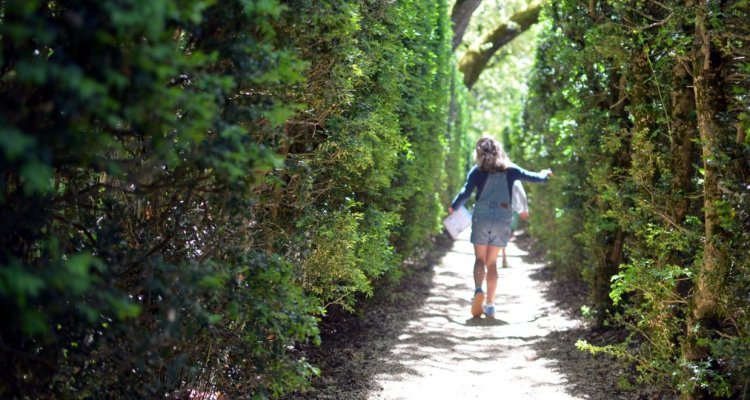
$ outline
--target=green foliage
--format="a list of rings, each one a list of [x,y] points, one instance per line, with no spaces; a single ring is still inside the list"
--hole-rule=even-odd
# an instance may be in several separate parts
[[[397,265],[396,258],[388,238],[395,220],[394,215],[373,210],[368,210],[368,214],[354,213],[346,207],[338,212],[323,212],[316,215],[308,215],[307,218],[315,218],[316,221],[302,220],[298,223],[303,227],[316,226],[316,231],[309,230],[307,236],[309,252],[302,260],[300,279],[303,287],[327,304],[341,304],[351,311],[355,300],[352,294],[360,292],[372,296],[372,282],[386,272],[390,272]]]
[[[428,244],[428,237],[441,230],[440,220],[445,214],[445,204],[438,193],[446,193],[448,177],[443,169],[450,138],[445,135],[449,127],[448,112],[452,77],[449,65],[452,59],[450,44],[451,28],[448,13],[447,2],[441,2],[437,5],[415,1],[406,1],[399,3],[403,10],[395,26],[414,24],[414,30],[405,34],[408,48],[404,65],[405,70],[410,72],[401,83],[400,93],[401,103],[398,109],[401,128],[406,135],[409,144],[408,151],[399,166],[399,174],[395,185],[397,209],[401,210],[403,224],[399,232],[400,248],[407,254],[412,254],[418,249],[424,249]],[[430,32],[429,36],[424,37],[418,32]],[[464,132],[454,131],[457,136]],[[460,172],[450,171],[456,175]]]
[[[451,76],[451,97],[449,107],[449,113],[450,123],[448,127],[447,136],[448,147],[445,160],[445,170],[448,177],[446,196],[455,196],[460,190],[464,183],[466,172],[474,161],[470,159],[475,141],[468,135],[471,119],[467,97],[467,91],[459,74],[453,69]],[[441,204],[449,204],[454,198],[446,197],[441,200]],[[455,66],[457,61],[452,62]]]
[[[556,180],[535,190],[529,195],[537,198],[530,227],[548,249],[554,266],[562,275],[582,278],[591,287],[591,313],[601,323],[622,325],[633,333],[625,343],[603,347],[581,343],[581,349],[612,354],[634,364],[640,375],[640,382],[698,397],[732,397],[744,392],[749,380],[746,368],[748,327],[748,291],[747,214],[747,179],[750,169],[746,136],[747,82],[743,55],[748,49],[746,24],[738,23],[747,13],[747,2],[707,3],[715,56],[710,67],[724,71],[714,84],[720,94],[715,105],[720,112],[710,115],[718,134],[717,148],[702,149],[691,66],[699,56],[694,27],[698,5],[688,7],[676,2],[648,4],[626,1],[581,2],[565,1],[548,5],[543,15],[550,27],[543,32],[531,78],[520,152],[535,162],[552,164]],[[721,283],[712,319],[696,320],[698,303],[696,285],[702,278]],[[706,273],[706,247],[708,242],[728,258],[725,266]],[[709,188],[704,170],[708,165],[716,174],[721,193],[719,201],[704,204]],[[708,233],[705,222],[715,214],[721,226]]]
[[[268,398],[299,388],[318,371],[294,350],[299,344],[318,341],[317,323],[330,303],[353,308],[358,294],[371,294],[376,280],[401,276],[401,260],[428,249],[430,235],[437,234],[449,183],[460,181],[463,164],[456,159],[466,127],[464,92],[455,90],[457,113],[448,116],[453,72],[446,1],[371,2],[159,0],[148,2],[107,0],[93,3],[17,1],[0,3],[0,264],[1,358],[10,367],[0,387],[0,398],[149,398],[219,392],[230,398]]]

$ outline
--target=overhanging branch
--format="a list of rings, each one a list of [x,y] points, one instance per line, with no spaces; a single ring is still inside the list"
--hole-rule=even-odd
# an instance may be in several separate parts
[[[473,14],[480,4],[482,0],[457,0],[452,10],[451,17],[453,25],[453,33],[452,50],[454,51],[461,44],[466,28],[467,28]]]
[[[464,55],[460,61],[458,68],[464,75],[464,83],[470,90],[477,81],[479,76],[486,67],[489,61],[499,49],[527,30],[538,21],[543,1],[535,1],[524,10],[513,15],[508,22],[500,25],[490,33],[482,38],[478,45],[472,46]]]

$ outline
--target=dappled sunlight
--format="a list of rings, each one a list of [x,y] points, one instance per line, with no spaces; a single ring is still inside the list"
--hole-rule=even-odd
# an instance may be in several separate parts
[[[575,328],[579,323],[560,312],[544,295],[544,283],[531,279],[530,276],[544,265],[525,263],[527,252],[510,243],[507,252],[510,268],[500,268],[496,305],[497,313],[495,318],[471,318],[469,311],[473,293],[472,270],[474,259],[472,244],[468,240],[470,232],[464,232],[435,267],[429,292],[423,303],[404,327],[390,351],[381,362],[398,367],[382,370],[375,378],[377,388],[370,393],[369,399],[468,399],[492,397],[517,398],[572,399],[566,388],[568,384],[562,373],[555,368],[556,361],[535,350],[533,344],[554,331]]]

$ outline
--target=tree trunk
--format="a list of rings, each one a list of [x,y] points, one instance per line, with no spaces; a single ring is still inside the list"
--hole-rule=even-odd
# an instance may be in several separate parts
[[[517,13],[511,17],[509,22],[502,24],[481,40],[479,44],[474,46],[465,53],[459,64],[459,69],[464,75],[464,83],[470,90],[490,60],[500,48],[525,31],[538,21],[542,5],[542,1],[535,1],[526,9]]]
[[[703,362],[709,360],[710,350],[703,339],[711,338],[713,329],[719,326],[721,314],[720,298],[727,270],[727,256],[720,247],[721,230],[718,209],[721,198],[719,183],[722,154],[721,146],[722,132],[718,116],[725,108],[720,71],[721,56],[718,49],[712,45],[710,28],[707,19],[708,11],[706,3],[697,2],[692,6],[696,9],[695,28],[695,37],[692,54],[693,68],[693,81],[698,128],[701,140],[704,175],[703,187],[705,235],[702,264],[697,274],[687,322],[687,340],[683,348],[683,355],[688,361]],[[697,399],[710,398],[709,394],[696,389],[691,398]]]
[[[482,0],[457,0],[452,10],[451,18],[453,25],[453,32],[452,49],[454,52],[461,43],[464,35],[473,14],[480,4]]]
[[[690,199],[689,194],[692,187],[692,179],[694,175],[693,160],[696,155],[694,141],[697,135],[693,116],[695,109],[694,93],[688,80],[689,75],[684,65],[677,63],[673,69],[673,90],[671,97],[672,110],[671,115],[672,126],[671,141],[672,166],[673,176],[671,184],[672,193],[671,216],[674,223],[681,224],[690,211]]]

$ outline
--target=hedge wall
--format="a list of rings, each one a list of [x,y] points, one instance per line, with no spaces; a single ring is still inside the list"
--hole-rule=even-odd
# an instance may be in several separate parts
[[[551,163],[557,179],[533,189],[536,208],[530,226],[550,252],[550,258],[561,276],[585,279],[591,290],[591,316],[601,324],[619,324],[633,333],[625,343],[603,349],[581,343],[582,348],[607,351],[631,362],[640,373],[640,382],[681,393],[688,398],[744,397],[750,381],[750,318],[748,233],[750,229],[750,124],[748,15],[750,7],[747,1],[698,2],[564,1],[548,4],[544,17],[549,24],[538,51],[525,118],[524,151],[541,164]]]
[[[0,307],[0,356],[4,367],[0,388],[2,398],[152,398],[218,390],[232,398],[269,398],[302,386],[316,370],[293,349],[300,343],[318,340],[317,323],[330,303],[353,308],[357,294],[370,294],[376,280],[400,276],[404,257],[418,257],[440,231],[439,220],[448,195],[461,179],[465,112],[458,106],[449,111],[453,80],[446,1],[287,1],[262,0],[44,1],[28,0],[0,2]],[[461,104],[462,91],[454,91],[454,104]]]

